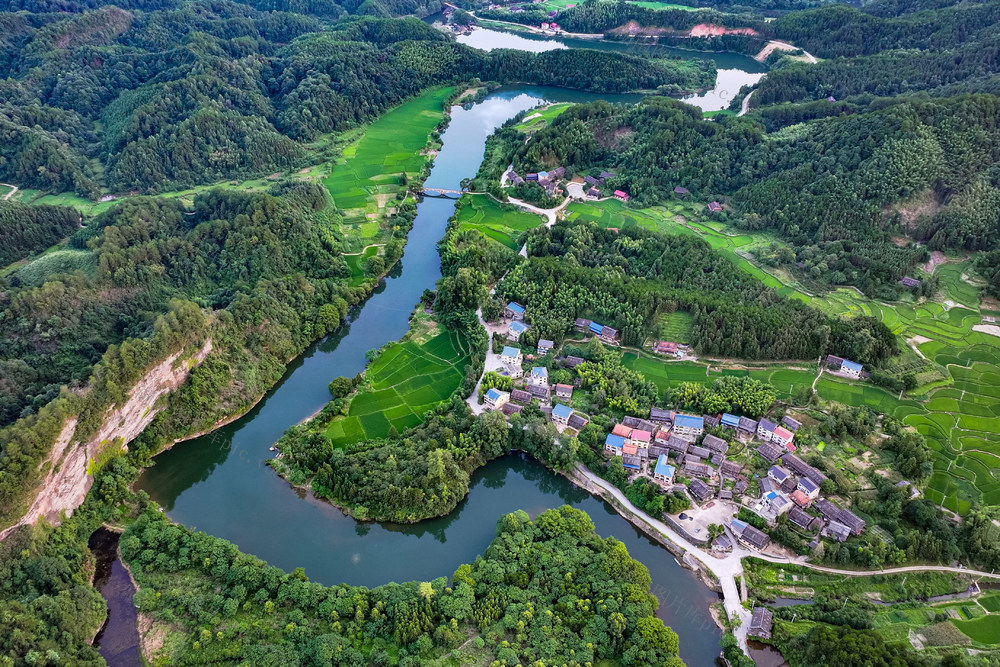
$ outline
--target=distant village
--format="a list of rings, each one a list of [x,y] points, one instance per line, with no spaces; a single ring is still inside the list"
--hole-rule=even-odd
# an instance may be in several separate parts
[[[623,417],[605,436],[603,450],[608,461],[619,458],[630,480],[645,476],[668,493],[681,493],[691,500],[692,507],[676,516],[666,514],[661,518],[719,555],[732,551],[735,542],[754,551],[779,550],[781,546],[772,544],[767,532],[783,516],[803,534],[812,534],[811,548],[815,548],[823,537],[840,543],[865,531],[865,520],[824,496],[825,474],[802,458],[794,439],[802,423],[791,416],[755,419],[730,413],[696,415],[654,407],[647,414]],[[525,305],[513,302],[507,304],[499,327],[509,343],[496,356],[494,371],[515,381],[511,392],[492,388],[483,394],[483,408],[514,415],[535,401],[563,436],[575,436],[591,422],[591,416],[573,408],[576,385],[565,383],[550,384],[548,367],[530,363],[555,351],[555,342],[540,338],[534,351],[526,354],[517,344],[528,329]],[[612,347],[621,343],[617,329],[589,319],[576,318],[575,330],[585,338],[595,338]],[[858,380],[868,375],[861,364],[831,354],[824,361],[827,372]],[[687,344],[660,340],[651,346],[652,353],[683,360],[693,354]],[[575,356],[560,356],[555,359],[561,368],[574,369],[586,360]],[[723,525],[726,531],[710,540],[708,525]],[[736,518],[741,509],[752,514],[753,521]]]

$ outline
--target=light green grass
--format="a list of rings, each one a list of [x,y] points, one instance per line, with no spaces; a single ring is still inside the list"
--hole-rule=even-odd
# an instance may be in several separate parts
[[[995,645],[1000,644],[1000,615],[990,615],[971,620],[962,620],[954,621],[954,623],[959,630],[974,641],[982,644]]]
[[[529,111],[523,121],[515,125],[514,128],[522,132],[536,131],[549,123],[573,105],[570,103],[556,103],[534,110]]]
[[[475,230],[492,239],[514,250],[519,250],[523,244],[526,232],[542,224],[545,220],[542,216],[524,211],[508,204],[500,204],[490,197],[477,195],[465,195],[457,202],[455,215],[461,229]]]
[[[336,418],[328,425],[326,433],[336,447],[341,447],[364,440],[388,437],[393,429],[398,433],[423,423],[425,413],[448,399],[461,384],[471,356],[467,341],[458,334],[438,327],[422,314],[416,319],[408,339],[390,345],[373,361],[365,373],[365,385],[352,399],[346,416]]]

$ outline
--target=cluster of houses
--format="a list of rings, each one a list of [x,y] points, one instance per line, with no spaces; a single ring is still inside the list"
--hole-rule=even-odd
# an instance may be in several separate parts
[[[486,410],[498,410],[509,416],[520,412],[533,401],[538,401],[540,409],[549,416],[556,425],[579,432],[590,422],[587,416],[575,411],[565,403],[571,402],[574,390],[573,385],[560,383],[550,385],[548,369],[543,366],[536,366],[531,368],[521,386],[514,387],[509,393],[493,387],[484,393],[483,402]],[[521,367],[523,356],[520,349],[506,346],[500,356],[505,368],[503,374],[513,378],[520,378],[523,373]],[[566,401],[561,403],[555,401]]]
[[[682,358],[687,356],[689,349],[688,345],[678,343],[670,341],[658,340],[653,346],[652,351],[657,354],[678,358]]]
[[[614,173],[606,171],[601,171],[597,177],[594,177],[589,175],[584,177],[584,183],[586,187],[586,194],[593,198],[601,198],[601,193],[600,186],[602,186],[607,179],[613,178],[616,176]]]
[[[618,330],[584,318],[576,318],[575,323],[575,328],[582,333],[589,333],[599,338],[603,343],[612,344],[618,344],[620,335]]]
[[[837,356],[831,354],[826,357],[826,363],[827,367],[845,376],[855,379],[865,378],[870,377],[870,373],[863,370],[862,364]]]
[[[541,186],[545,189],[547,196],[551,197],[561,193],[561,191],[558,186],[560,181],[564,180],[566,173],[566,169],[560,166],[548,171],[533,172],[527,173],[523,177],[512,169],[508,170],[506,174],[507,180],[514,186],[521,185],[527,182],[534,182]],[[554,29],[558,29],[557,25]]]

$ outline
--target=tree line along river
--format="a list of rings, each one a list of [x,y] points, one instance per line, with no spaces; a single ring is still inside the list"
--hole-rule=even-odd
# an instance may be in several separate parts
[[[711,665],[719,651],[720,631],[711,619],[709,604],[719,599],[660,547],[615,513],[613,509],[527,457],[509,454],[476,472],[469,495],[450,515],[410,525],[363,523],[344,515],[338,508],[290,486],[265,465],[270,447],[287,428],[305,419],[329,400],[328,383],[336,376],[352,376],[364,369],[366,352],[405,335],[409,316],[424,288],[432,288],[441,275],[436,244],[443,235],[456,202],[429,197],[420,203],[402,260],[371,298],[351,314],[349,322],[291,363],[283,380],[246,416],[210,434],[175,446],[157,457],[136,483],[177,522],[226,539],[244,550],[288,571],[301,566],[311,579],[328,585],[340,583],[374,586],[393,581],[427,580],[452,574],[456,567],[482,553],[494,536],[496,521],[504,514],[521,508],[533,516],[546,509],[568,504],[588,512],[601,536],[613,536],[625,543],[631,555],[649,567],[653,592],[660,601],[659,616],[680,635],[680,656],[690,665]],[[487,136],[510,117],[544,102],[635,101],[637,95],[591,95],[535,86],[514,86],[500,89],[470,108],[454,107],[426,188],[459,189],[461,180],[474,174],[482,160]]]

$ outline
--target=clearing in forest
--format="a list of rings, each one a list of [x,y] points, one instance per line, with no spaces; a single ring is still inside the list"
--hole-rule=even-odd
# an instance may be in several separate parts
[[[523,244],[526,232],[542,224],[545,220],[542,216],[524,211],[510,204],[501,204],[489,196],[465,195],[457,202],[455,214],[461,229],[473,229],[513,250],[519,250]]]

